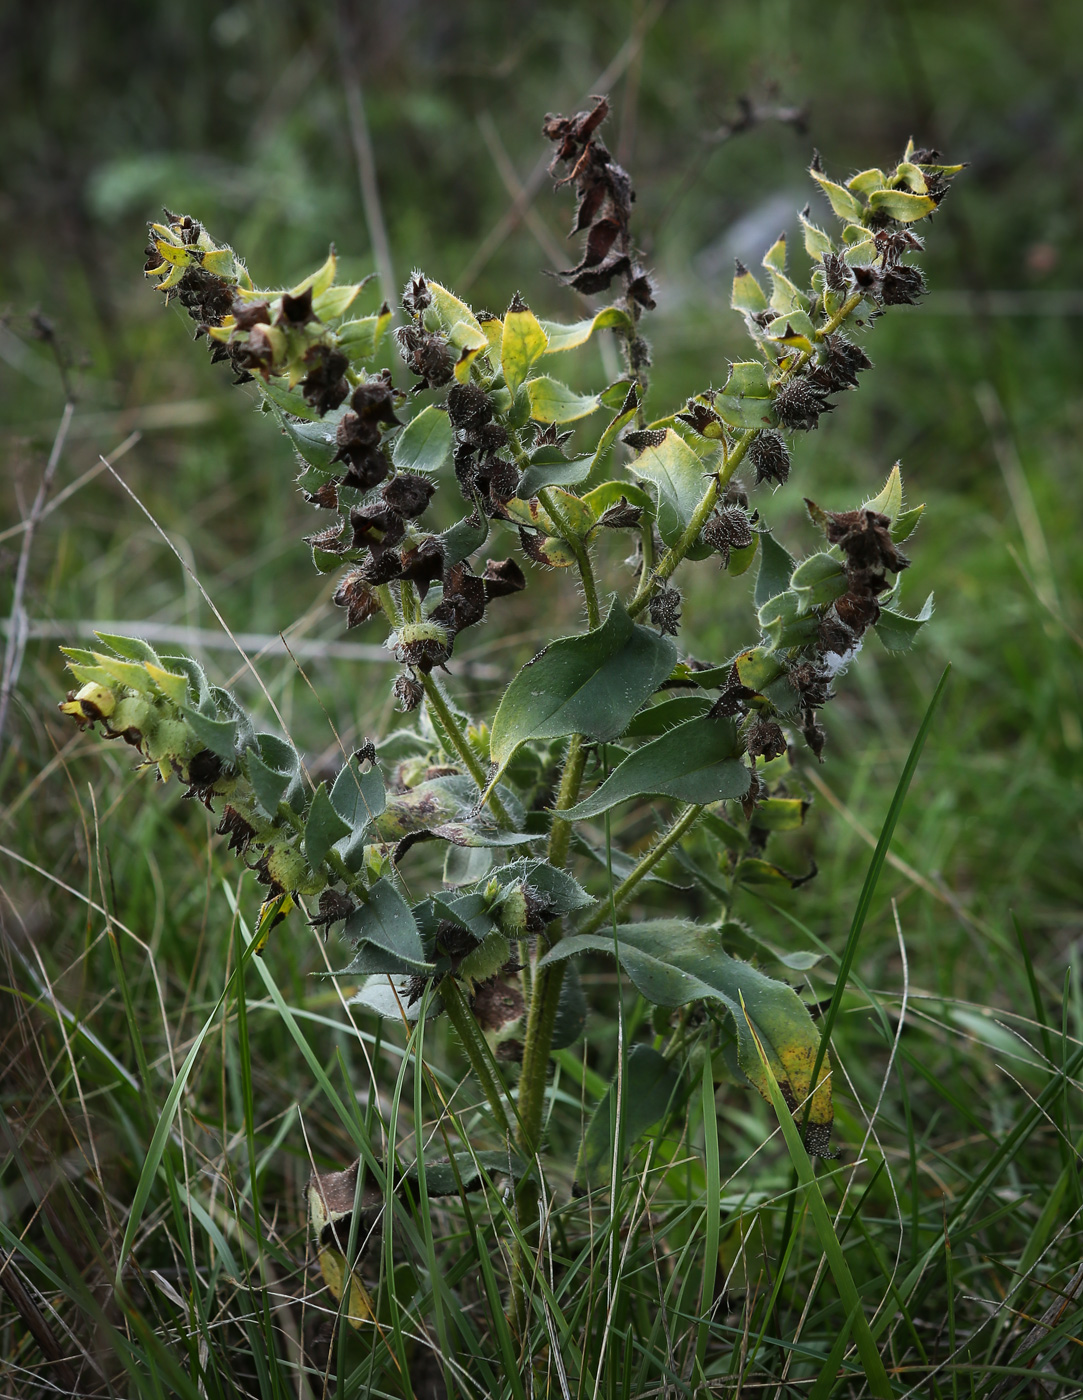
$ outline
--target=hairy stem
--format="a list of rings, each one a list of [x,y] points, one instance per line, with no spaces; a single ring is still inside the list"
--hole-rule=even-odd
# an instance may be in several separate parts
[[[555,807],[555,813],[550,833],[548,848],[548,861],[558,868],[563,867],[568,855],[572,824],[558,815],[573,806],[577,800],[585,766],[586,752],[582,735],[575,734],[570,739]]]
[[[552,519],[562,531],[562,537],[572,550],[575,556],[583,588],[589,629],[594,631],[600,624],[600,614],[597,590],[588,549],[576,533],[572,524],[550,488],[539,488],[538,495],[540,502]]]
[[[504,1107],[504,1096],[490,1067],[485,1040],[455,978],[448,975],[441,983],[439,990],[450,1021],[462,1043],[474,1072],[485,1094],[496,1121],[505,1138],[511,1136],[511,1126]]]
[[[481,792],[486,792],[488,776],[432,674],[426,674],[422,681],[426,699],[453,748],[461,759]],[[499,824],[507,830],[514,830],[514,824],[494,788],[487,797],[488,804]]]

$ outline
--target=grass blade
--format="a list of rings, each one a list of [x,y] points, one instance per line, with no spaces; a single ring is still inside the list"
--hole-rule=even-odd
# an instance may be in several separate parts
[[[852,1320],[856,1346],[869,1386],[869,1393],[879,1400],[891,1400],[893,1392],[862,1307],[859,1295],[818,1183],[812,1163],[804,1147],[801,1133],[782,1095],[766,1054],[747,1013],[745,1018],[760,1057],[772,1103],[782,1131],[790,1157],[809,1208],[809,1213],[843,1304]]]

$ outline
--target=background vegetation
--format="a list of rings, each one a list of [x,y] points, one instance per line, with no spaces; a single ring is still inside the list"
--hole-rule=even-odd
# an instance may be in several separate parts
[[[1082,769],[1078,333],[1083,306],[1078,5],[789,3],[413,4],[382,6],[54,3],[0,12],[5,183],[0,202],[0,376],[4,441],[0,573],[8,586],[65,396],[38,310],[53,327],[78,399],[49,513],[36,532],[24,602],[34,626],[0,749],[0,916],[3,922],[0,1334],[4,1393],[89,1392],[252,1394],[342,1393],[513,1393],[517,1375],[461,1206],[407,1208],[415,1225],[369,1256],[370,1284],[396,1269],[383,1350],[360,1335],[331,1349],[334,1312],[307,1247],[303,1187],[311,1169],[346,1166],[365,1130],[405,1138],[435,1117],[428,1087],[400,1075],[402,1037],[359,1040],[331,984],[311,976],[343,956],[293,922],[272,941],[242,1000],[215,1012],[240,946],[227,893],[238,875],[201,810],[132,769],[129,755],[67,731],[53,708],[66,687],[56,643],[89,635],[91,622],[215,630],[214,618],[161,536],[164,531],[237,632],[287,636],[295,658],[269,645],[260,670],[301,749],[332,759],[328,713],[348,741],[389,726],[391,668],[349,637],[300,539],[312,516],[291,488],[292,457],[139,277],[144,224],[164,204],[193,214],[242,251],[260,280],[289,282],[338,244],[344,278],[374,270],[350,92],[363,101],[396,283],[414,266],[494,310],[519,286],[538,314],[573,319],[575,300],[539,269],[562,265],[568,211],[541,176],[540,116],[608,90],[616,112],[607,139],[636,177],[638,233],[661,288],[651,325],[656,403],[720,382],[744,334],[726,308],[733,255],[756,259],[808,198],[805,168],[814,145],[836,170],[892,161],[910,135],[970,164],[931,231],[926,304],[897,310],[869,340],[877,371],[805,445],[792,480],[766,503],[781,539],[809,490],[828,508],[848,505],[902,459],[911,501],[929,502],[907,583],[911,601],[935,588],[938,613],[910,659],[867,647],[826,715],[829,767],[804,773],[816,807],[793,860],[816,855],[820,878],[754,913],[777,947],[828,952],[810,978],[825,996],[897,777],[945,662],[954,666],[877,891],[836,1035],[841,1158],[827,1180],[851,1266],[868,1304],[885,1308],[884,1347],[899,1394],[1080,1394],[1080,1046],[1083,1042],[1079,775]],[[791,1168],[762,1104],[720,1095],[716,1155],[701,1115],[643,1159],[616,1202],[568,1203],[577,1124],[616,1056],[616,1032],[594,1027],[587,1064],[566,1057],[551,1129],[569,1164],[555,1188],[550,1347],[534,1379],[553,1393],[690,1393],[698,1387],[808,1393],[846,1319],[803,1216],[784,1259]],[[111,1286],[133,1193],[177,1068],[208,1023],[119,1295]],[[463,699],[532,651],[531,618],[511,607],[464,646]],[[734,649],[728,599],[740,585],[688,594],[684,642],[713,657]],[[262,699],[218,640],[205,639],[207,668],[258,711]],[[719,1259],[703,1267],[717,1182],[723,1197]],[[902,1310],[890,1286],[928,1256],[921,1286]],[[96,464],[125,443],[118,469],[158,526]],[[498,1251],[493,1201],[476,1208],[482,1250]],[[728,139],[745,97],[764,119]],[[625,1035],[634,1040],[642,1011],[625,994]],[[251,919],[258,896],[243,882],[239,907]],[[469,1082],[454,1101],[471,1132]],[[1052,1307],[1056,1332],[1028,1331]],[[801,108],[806,129],[771,113]]]

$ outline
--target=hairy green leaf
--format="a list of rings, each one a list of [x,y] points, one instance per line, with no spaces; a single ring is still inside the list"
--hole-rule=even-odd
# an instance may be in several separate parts
[[[742,750],[733,720],[702,716],[679,723],[623,760],[597,790],[566,813],[573,821],[597,816],[620,802],[645,795],[661,796],[701,805],[725,799],[742,797],[748,790],[750,776],[748,768],[740,761]]]
[[[395,467],[401,471],[437,472],[450,457],[452,448],[452,430],[447,411],[431,404],[409,422],[395,442],[392,457]]]
[[[578,732],[603,743],[620,735],[633,715],[671,671],[676,654],[673,642],[632,621],[622,603],[615,598],[603,625],[585,635],[561,639],[548,646],[519,671],[505,692],[494,719],[490,744],[492,762],[501,772],[520,744],[532,739],[552,739]]]
[[[616,931],[616,955],[635,987],[649,1002],[676,1007],[700,999],[720,1003],[731,1019],[738,1067],[763,1096],[769,1099],[768,1082],[748,1022],[765,1048],[769,1064],[791,1112],[804,1103],[812,1089],[812,1074],[820,1037],[807,1008],[790,986],[770,979],[752,965],[733,958],[724,951],[718,931],[680,920],[654,920],[619,926]],[[827,1150],[832,1119],[829,1061],[825,1058],[811,1104],[807,1142],[810,1150],[821,1154]],[[581,952],[614,953],[614,935],[610,932],[566,937],[539,961],[542,967]],[[744,1018],[742,999],[750,1021]]]

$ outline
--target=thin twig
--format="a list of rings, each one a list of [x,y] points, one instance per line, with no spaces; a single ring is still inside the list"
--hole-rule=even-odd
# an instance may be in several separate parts
[[[26,635],[26,613],[23,603],[34,536],[42,515],[63,450],[75,407],[74,399],[69,395],[65,404],[45,469],[26,523],[14,584],[2,678],[0,682],[0,739],[4,731],[10,699],[19,676],[25,651]]]

